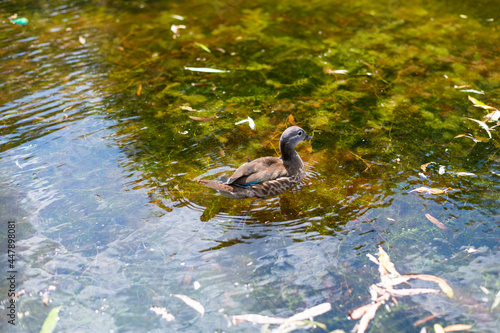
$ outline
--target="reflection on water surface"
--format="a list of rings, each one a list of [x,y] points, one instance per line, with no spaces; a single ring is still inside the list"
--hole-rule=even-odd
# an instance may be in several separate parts
[[[254,331],[261,328],[249,323],[228,327],[228,316],[249,313],[286,317],[328,301],[334,310],[314,319],[331,329],[351,330],[355,322],[346,320],[348,312],[370,301],[368,287],[379,280],[377,267],[364,256],[383,245],[401,274],[432,274],[447,280],[456,293],[452,300],[443,294],[406,297],[379,310],[370,325],[371,332],[420,331],[422,326],[470,324],[478,331],[495,332],[499,318],[494,299],[500,288],[498,175],[500,171],[498,131],[491,130],[492,138],[470,118],[482,120],[487,111],[470,106],[469,94],[493,107],[499,107],[498,9],[489,3],[451,5],[444,9],[419,2],[405,5],[386,1],[371,3],[360,1],[347,4],[333,1],[262,3],[189,2],[180,4],[161,1],[49,2],[45,4],[0,2],[1,65],[0,122],[0,214],[4,221],[16,220],[16,249],[17,289],[27,291],[17,301],[17,321],[15,329],[3,319],[0,325],[4,331],[38,331],[52,307],[63,306],[56,330],[76,332],[167,331]],[[298,187],[254,205],[248,217],[242,217],[251,200],[230,200],[198,185],[194,180],[227,175],[249,158],[278,155],[279,135],[293,122],[313,135],[313,141],[296,147],[306,166],[307,176]],[[203,317],[171,294],[186,294],[206,307]],[[149,311],[151,306],[163,307],[176,318],[170,323]],[[15,13],[30,20],[26,26],[11,24],[7,18]],[[439,194],[411,191],[423,187],[446,190]],[[3,252],[7,253],[7,228],[0,232]],[[424,216],[431,215],[451,230],[441,229]],[[435,318],[413,329],[413,323],[432,314]],[[198,72],[185,67],[219,69],[225,72]],[[255,121],[255,129],[238,122],[249,117]],[[4,279],[0,291],[4,300],[9,287]],[[0,266],[7,267],[7,256],[2,256]],[[453,138],[466,133],[478,141],[465,137]]]

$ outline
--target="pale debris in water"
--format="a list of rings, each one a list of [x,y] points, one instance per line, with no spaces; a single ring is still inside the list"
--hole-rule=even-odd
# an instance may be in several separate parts
[[[466,252],[470,254],[473,253],[480,252],[480,250],[473,247],[465,249],[465,253]]]
[[[184,25],[175,25],[175,24],[171,26],[171,30],[173,33],[173,39],[175,39],[180,36],[179,29],[186,29],[186,26]]]
[[[379,260],[370,254],[366,254],[368,258],[379,266],[379,271],[381,282],[377,284],[372,284],[369,289],[372,300],[369,304],[359,307],[352,311],[349,315],[351,319],[359,319],[352,332],[363,333],[368,329],[368,324],[375,316],[377,310],[382,304],[386,304],[393,297],[400,297],[431,293],[438,293],[440,290],[425,288],[394,289],[394,286],[404,283],[411,279],[415,279],[434,282],[438,284],[442,291],[449,297],[453,297],[453,291],[444,279],[431,275],[420,274],[401,275],[398,273],[388,254],[379,245]]]
[[[477,176],[473,173],[467,172],[456,172],[456,175],[459,176]]]
[[[211,68],[197,67],[184,67],[185,71],[186,70],[197,72],[214,73],[227,73],[231,71],[227,70],[223,70]]]
[[[441,189],[437,188],[430,188],[423,186],[409,191],[409,193],[413,192],[417,192],[420,193],[425,192],[429,194],[444,194],[449,192],[452,188]]]
[[[474,107],[477,107],[485,109],[496,109],[492,107],[487,105],[481,101],[478,100],[471,96],[468,96],[468,98],[474,105]]]
[[[235,125],[238,125],[243,123],[248,122],[251,129],[254,130],[255,128],[255,123],[253,119],[249,117],[248,117],[245,119],[235,123]]]
[[[155,306],[151,306],[149,310],[160,316],[169,322],[174,320],[175,318],[172,314],[168,313],[166,309],[162,307]]]
[[[423,172],[426,172],[427,165],[428,167],[431,163],[432,164],[436,162],[429,162],[427,163],[426,163],[422,165],[421,166],[421,170],[422,168]]]
[[[46,292],[41,295],[42,297],[42,302],[46,307],[51,301],[49,295],[49,294],[50,293]]]
[[[490,127],[485,123],[481,121],[471,118],[466,118],[477,123],[486,131],[490,139],[491,138],[492,138],[491,132],[490,131]]]
[[[480,91],[472,89],[466,89],[464,90],[460,90],[461,92],[474,93],[479,94],[483,94],[483,95],[485,94],[484,91]]]
[[[452,231],[452,230],[447,227],[441,222],[437,219],[431,215],[429,214],[425,214],[426,218],[432,223],[438,227],[443,230]]]
[[[444,332],[452,332],[459,331],[468,330],[472,329],[473,326],[472,325],[462,324],[456,324],[454,325],[450,325],[444,328]]]
[[[205,309],[203,305],[197,301],[187,296],[178,294],[175,294],[171,296],[178,298],[198,312],[203,316],[205,312]]]
[[[183,110],[190,111],[194,111],[199,112],[198,110],[194,109],[188,105],[184,105],[180,107]]]
[[[496,122],[500,120],[500,112],[499,110],[495,110],[484,117],[487,119],[488,119],[488,121]]]
[[[334,74],[332,75],[338,74],[347,75],[349,73],[348,70],[342,69],[333,70],[329,68],[324,68],[324,72],[327,74]]]
[[[434,327],[434,332],[437,333],[445,333],[444,329],[441,325],[437,324],[435,324]]]
[[[314,317],[325,313],[331,310],[331,303],[323,303],[316,306],[307,309],[288,318],[272,317],[265,316],[261,315],[253,314],[236,315],[232,316],[232,321],[233,325],[237,325],[242,322],[250,322],[258,324],[281,324],[283,327],[288,326],[292,323],[307,320]]]
[[[492,305],[491,310],[492,310],[500,304],[500,290],[496,295],[494,299],[494,301]]]

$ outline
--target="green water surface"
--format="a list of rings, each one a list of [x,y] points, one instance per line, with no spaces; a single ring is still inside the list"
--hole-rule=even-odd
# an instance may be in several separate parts
[[[39,332],[51,309],[61,306],[55,332],[255,332],[275,328],[248,323],[232,326],[231,315],[248,314],[288,317],[320,303],[331,302],[332,310],[314,319],[330,330],[351,331],[357,321],[348,319],[349,312],[371,301],[368,287],[380,281],[378,267],[365,256],[383,246],[401,274],[431,274],[445,279],[454,291],[453,299],[442,293],[398,298],[381,307],[367,329],[373,332],[433,332],[433,325],[470,324],[473,332],[498,332],[500,319],[500,139],[497,127],[488,132],[468,117],[481,121],[491,110],[473,106],[469,96],[498,109],[500,105],[500,7],[496,1],[339,1],[335,0],[231,1],[0,1],[0,300],[0,329],[6,332]],[[306,166],[307,177],[294,189],[255,204],[247,217],[242,216],[252,200],[231,200],[197,184],[196,179],[226,176],[249,158],[279,155],[279,136],[291,124],[302,126],[313,139],[296,147]],[[25,291],[16,301],[16,326],[8,324],[8,221],[16,221],[16,291]],[[172,294],[187,295],[205,306],[203,317]],[[169,322],[151,311],[150,306],[163,307],[176,318]],[[400,287],[436,288],[435,284],[417,281]],[[26,26],[10,22],[10,15],[28,18]],[[422,187],[447,190],[437,194],[413,191]],[[426,213],[441,221],[448,231],[432,223]],[[302,331],[326,332],[318,325]],[[431,319],[414,327],[416,321],[434,315]]]

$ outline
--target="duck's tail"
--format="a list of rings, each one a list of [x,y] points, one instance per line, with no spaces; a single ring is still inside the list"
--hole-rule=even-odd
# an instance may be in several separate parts
[[[199,183],[209,188],[220,191],[225,192],[231,192],[233,191],[233,187],[232,186],[218,181],[212,180],[200,179],[202,180],[198,180],[198,184]]]
[[[215,180],[208,180],[203,179],[196,181],[199,183],[209,188],[219,191],[223,195],[229,198],[233,198],[237,199],[254,197],[256,196],[251,188],[246,188],[238,187],[234,185],[230,184],[226,184]]]

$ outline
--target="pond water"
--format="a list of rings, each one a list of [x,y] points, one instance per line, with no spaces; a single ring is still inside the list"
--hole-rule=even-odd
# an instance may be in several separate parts
[[[432,332],[433,325],[469,324],[476,332],[498,332],[500,325],[500,137],[494,122],[487,122],[489,132],[468,117],[480,121],[492,110],[473,106],[468,95],[497,109],[500,105],[500,8],[495,1],[427,2],[314,0],[310,1],[67,1],[0,1],[0,156],[1,332],[39,332],[51,309],[61,306],[55,332],[253,332],[262,330],[256,323],[231,324],[231,315],[249,314],[287,317],[324,302],[332,304],[332,310],[313,319],[331,330],[350,331],[358,321],[348,319],[349,312],[371,301],[369,286],[380,281],[378,267],[365,256],[384,248],[401,274],[431,274],[446,280],[455,293],[451,299],[442,292],[390,299],[369,324],[369,332]],[[278,138],[291,123],[303,127],[314,139],[296,147],[306,166],[307,177],[292,190],[256,203],[244,217],[251,200],[230,200],[196,183],[197,179],[227,176],[248,158],[279,155]],[[15,270],[16,311],[14,327],[8,320],[10,264]],[[8,221],[15,221],[15,258],[8,255]],[[186,295],[205,306],[203,316],[174,295]],[[169,322],[149,309],[156,305],[176,317]],[[404,287],[437,288],[432,282],[414,281]],[[10,15],[28,18],[26,26],[10,22]],[[302,330],[324,332],[319,326]],[[424,187],[435,191],[416,191]]]

